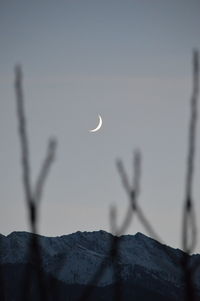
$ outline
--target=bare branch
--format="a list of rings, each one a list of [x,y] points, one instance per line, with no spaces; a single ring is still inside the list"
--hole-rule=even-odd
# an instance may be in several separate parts
[[[116,212],[116,208],[115,211],[115,215],[113,214],[110,216],[112,217],[111,222],[112,228],[115,224],[115,230],[113,234],[120,236],[120,235],[124,234],[130,223],[132,218],[133,212],[133,210],[136,210],[136,205],[137,199],[139,192],[139,184],[141,172],[141,163],[140,159],[141,159],[140,153],[141,152],[137,151],[134,153],[133,164],[133,175],[134,173],[133,179],[134,179],[133,183],[133,187],[130,186],[128,179],[128,177],[125,171],[122,161],[120,160],[117,161],[117,168],[122,181],[122,183],[129,197],[130,204],[129,205],[124,219],[120,228],[118,229],[117,230],[116,223]]]
[[[24,190],[25,190],[26,200],[28,204],[31,204],[33,200],[32,199],[31,187],[30,178],[30,173],[29,154],[28,139],[26,129],[26,119],[24,111],[24,103],[22,87],[22,73],[21,68],[18,64],[15,69],[15,88],[16,92],[17,110],[18,121],[19,135],[21,146],[21,152],[23,176]]]
[[[47,150],[47,153],[37,180],[35,189],[34,198],[35,202],[39,203],[41,199],[44,185],[44,183],[46,179],[50,169],[50,167],[53,162],[55,155],[56,147],[57,143],[55,139],[50,139],[49,142]]]
[[[46,178],[49,171],[50,166],[54,158],[56,145],[56,141],[54,139],[50,140],[49,145],[47,151],[47,155],[42,166],[38,179],[36,182],[36,187],[34,195],[31,187],[30,174],[29,151],[28,138],[26,128],[26,119],[24,109],[24,103],[22,87],[22,74],[21,67],[17,66],[15,70],[15,83],[17,106],[17,114],[19,126],[19,134],[21,146],[22,165],[23,175],[23,179],[26,201],[28,206],[29,220],[32,233],[37,233],[37,227],[38,203],[41,199],[44,183]],[[33,234],[31,241],[30,247],[28,251],[31,262],[34,262],[36,266],[36,271],[38,278],[38,284],[40,289],[41,299],[46,301],[49,294],[49,289],[47,289],[48,283],[47,285],[42,269],[41,271],[42,261],[37,236]],[[23,283],[24,287],[22,299],[24,300],[28,300],[30,292],[31,279],[31,275],[29,273],[28,268],[26,268],[25,273],[25,277]]]
[[[196,245],[196,223],[195,219],[194,206],[192,194],[192,190],[194,171],[194,164],[196,141],[197,114],[198,97],[199,89],[199,56],[198,51],[194,51],[193,56],[193,87],[191,101],[190,105],[191,107],[191,114],[189,127],[188,148],[187,168],[186,177],[186,193],[184,206],[183,219],[182,240],[183,250],[188,253],[191,253],[194,249]]]

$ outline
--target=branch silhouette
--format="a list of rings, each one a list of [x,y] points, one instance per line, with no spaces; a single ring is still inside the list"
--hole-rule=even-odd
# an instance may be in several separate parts
[[[34,198],[37,203],[39,203],[42,197],[43,189],[45,181],[47,177],[52,163],[55,157],[56,145],[57,144],[55,139],[50,139],[49,142],[47,150],[47,153],[45,158],[40,172],[38,177],[35,189]]]
[[[110,242],[110,250],[108,254],[102,262],[100,266],[92,278],[89,284],[98,284],[100,280],[103,276],[108,265],[110,259],[113,263],[114,271],[115,284],[114,296],[114,300],[118,301],[122,301],[122,291],[120,283],[120,265],[118,261],[119,253],[120,236],[125,232],[128,227],[130,223],[132,218],[133,212],[130,208],[135,201],[138,194],[138,190],[140,177],[140,153],[135,151],[134,158],[134,175],[135,183],[136,187],[130,187],[121,161],[117,161],[117,167],[123,175],[123,183],[128,190],[132,192],[132,198],[129,205],[123,222],[120,228],[117,228],[116,223],[116,208],[111,206],[110,213],[110,222],[113,235],[112,236]],[[92,295],[94,288],[92,285],[88,288],[86,288],[83,294],[79,300],[88,300]],[[136,188],[137,192],[133,190]]]
[[[196,134],[198,111],[197,113],[198,105],[199,83],[199,54],[197,50],[194,50],[193,55],[193,87],[190,105],[191,109],[191,113],[189,126],[188,149],[187,165],[186,178],[186,185],[185,198],[183,212],[182,238],[182,249],[186,252],[183,258],[182,265],[183,263],[183,270],[185,274],[186,288],[186,300],[195,300],[193,280],[195,272],[199,265],[191,267],[190,264],[190,257],[186,254],[191,254],[196,246],[197,240],[197,231],[195,214],[194,207],[194,203],[192,193],[194,173],[194,164],[196,145]]]
[[[45,281],[44,276],[42,270],[42,261],[37,236],[37,224],[38,208],[38,204],[41,198],[43,189],[44,183],[49,171],[51,163],[52,163],[55,155],[56,145],[56,139],[51,139],[47,150],[47,154],[41,169],[41,171],[37,180],[36,185],[35,191],[34,192],[31,186],[31,174],[30,169],[29,148],[27,130],[27,126],[25,113],[24,106],[24,100],[22,86],[22,74],[21,67],[18,65],[15,70],[15,87],[16,91],[17,113],[19,133],[19,137],[21,146],[21,157],[23,177],[23,181],[25,194],[25,198],[28,210],[30,226],[32,234],[32,238],[30,243],[30,247],[28,251],[30,259],[35,265],[39,288],[41,300],[48,300],[48,296],[49,290]],[[22,300],[30,300],[30,296],[29,294],[30,290],[31,276],[28,271],[28,269],[26,269],[24,281],[24,288],[22,291]]]

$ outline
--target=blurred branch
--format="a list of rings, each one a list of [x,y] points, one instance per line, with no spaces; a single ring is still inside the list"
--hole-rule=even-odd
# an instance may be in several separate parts
[[[36,203],[40,202],[42,195],[44,183],[47,177],[50,167],[53,162],[55,155],[56,147],[57,143],[55,139],[51,139],[49,142],[47,150],[47,153],[44,161],[40,172],[37,181],[36,186],[34,192],[35,190],[34,198]]]
[[[138,194],[140,170],[140,155],[138,151],[134,155],[134,182],[137,187],[137,195],[134,191],[135,187],[133,188],[129,185],[128,178],[126,174],[121,161],[119,159],[117,162],[117,167],[121,176],[122,181],[125,188],[129,194],[131,191],[131,196],[130,203],[127,210],[124,220],[120,228],[117,228],[116,223],[116,207],[112,206],[110,210],[110,222],[113,235],[111,239],[111,243],[110,250],[108,255],[102,262],[99,268],[93,277],[90,282],[91,286],[85,290],[80,300],[87,300],[92,294],[94,288],[92,285],[98,283],[102,277],[108,265],[110,259],[112,260],[114,269],[115,285],[116,287],[114,292],[115,294],[115,300],[118,301],[122,300],[122,293],[120,285],[120,273],[121,275],[120,267],[118,261],[119,252],[120,236],[125,232],[129,225],[131,221],[133,213],[132,206],[136,202],[135,198]]]
[[[26,119],[24,111],[24,101],[22,87],[22,73],[21,68],[20,66],[16,66],[15,73],[16,74],[15,81],[16,96],[17,106],[18,126],[19,130],[19,135],[21,146],[22,167],[23,173],[23,179],[24,187],[26,198],[27,203],[31,204],[33,200],[32,199],[31,187],[30,178],[30,173],[29,154],[28,139],[26,129]]]
[[[123,164],[119,159],[117,162],[118,171],[122,181],[122,183],[130,201],[130,204],[133,211],[135,211],[142,224],[149,235],[157,240],[162,241],[150,223],[145,216],[142,210],[138,204],[137,205],[137,201],[140,189],[141,167],[141,155],[139,151],[136,151],[134,155],[134,159],[133,168],[134,172],[133,183],[133,187],[132,189],[129,183],[128,178],[128,177],[123,166]],[[121,232],[124,233],[130,223],[131,217],[132,216],[130,208],[128,208],[124,222],[122,225]]]
[[[48,300],[49,288],[46,282],[41,268],[42,266],[42,260],[38,243],[37,235],[37,228],[38,204],[41,199],[44,184],[52,162],[54,158],[56,146],[56,141],[52,139],[49,143],[47,151],[47,155],[45,159],[38,177],[36,184],[35,192],[33,192],[31,188],[30,175],[29,148],[28,142],[27,129],[26,119],[24,109],[24,101],[22,87],[22,74],[21,67],[17,66],[15,70],[15,83],[17,106],[17,113],[19,128],[19,135],[21,146],[22,166],[24,187],[26,202],[28,206],[29,220],[31,228],[32,233],[33,233],[30,245],[29,251],[29,255],[31,262],[34,262],[39,283],[38,284],[39,286],[40,296],[42,300]],[[22,300],[28,300],[30,297],[30,288],[31,276],[27,268],[26,270],[25,277],[23,282],[24,288],[22,291]]]
[[[141,156],[139,151],[135,151],[133,161],[133,183],[132,188],[129,183],[127,174],[126,173],[121,160],[117,160],[117,165],[118,171],[122,181],[124,187],[126,191],[129,196],[129,200],[130,202],[124,219],[122,223],[121,227],[117,227],[116,220],[117,215],[117,211],[115,207],[112,207],[110,211],[110,219],[111,227],[112,231],[115,236],[114,237],[111,251],[111,255],[113,259],[114,266],[115,282],[115,300],[119,301],[123,300],[122,291],[121,274],[121,270],[119,262],[120,262],[120,254],[119,250],[120,246],[120,236],[124,234],[128,228],[132,220],[133,214],[136,209],[137,198],[139,194],[139,188],[141,172]]]
[[[197,114],[198,105],[199,83],[199,53],[195,50],[193,53],[193,86],[191,100],[190,105],[191,109],[191,113],[189,126],[188,149],[187,165],[186,178],[186,185],[185,198],[183,211],[182,240],[182,249],[186,252],[183,257],[182,263],[183,267],[183,271],[185,275],[186,291],[186,300],[191,301],[195,300],[194,287],[194,276],[196,271],[199,266],[197,263],[194,267],[190,265],[190,259],[188,255],[192,253],[196,245],[197,241],[197,232],[192,191],[193,186],[194,170],[194,164],[196,145]]]
[[[194,249],[196,245],[196,225],[193,200],[192,191],[194,172],[194,164],[196,141],[197,114],[198,97],[199,89],[199,56],[198,51],[195,50],[193,54],[193,87],[191,101],[190,105],[191,107],[191,113],[189,129],[188,146],[187,170],[186,177],[186,187],[184,208],[183,217],[182,241],[183,250],[188,253],[191,253]]]
[[[129,182],[128,177],[125,171],[123,164],[121,160],[117,160],[117,164],[116,162],[117,167],[123,186],[129,197],[129,201],[130,201],[125,217],[120,228],[117,229],[116,222],[116,217],[117,213],[116,209],[112,208],[111,211],[111,228],[113,232],[114,230],[113,234],[119,236],[125,233],[125,232],[130,224],[133,215],[133,211],[136,210],[137,206],[137,200],[139,193],[139,186],[141,174],[141,156],[139,151],[135,151],[133,161],[133,183],[132,188]]]

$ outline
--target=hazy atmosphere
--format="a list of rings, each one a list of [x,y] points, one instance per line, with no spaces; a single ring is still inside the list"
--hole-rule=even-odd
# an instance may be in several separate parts
[[[23,71],[23,84],[30,148],[32,184],[34,184],[46,151],[48,137],[56,137],[58,144],[56,158],[46,183],[40,208],[39,223],[39,232],[44,235],[53,236],[61,235],[77,231],[110,230],[109,213],[110,206],[116,204],[119,213],[118,224],[120,222],[129,203],[116,168],[116,159],[121,158],[131,178],[133,149],[140,149],[142,156],[141,190],[138,201],[147,217],[165,242],[173,247],[181,247],[181,223],[185,186],[188,128],[190,113],[189,103],[192,89],[192,49],[200,49],[200,4],[199,0],[147,1],[76,0],[56,1],[6,1],[0,0],[0,34],[1,40],[0,63],[0,188],[0,225],[1,233],[8,234],[13,231],[29,230],[23,190],[20,160],[20,148],[17,125],[15,92],[14,87],[14,66],[20,63]],[[200,144],[197,138],[197,151],[195,161],[194,199],[197,218],[200,213]],[[127,233],[145,232],[135,215]],[[98,123],[98,113],[103,119],[102,127],[98,132],[89,133]],[[195,252],[200,252],[200,243]],[[200,131],[200,124],[198,124],[198,138]]]

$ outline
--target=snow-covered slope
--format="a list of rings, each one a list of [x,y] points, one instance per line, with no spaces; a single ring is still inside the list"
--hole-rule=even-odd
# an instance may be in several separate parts
[[[69,235],[65,235],[58,237],[46,237],[37,235],[38,243],[39,244],[43,270],[54,277],[68,284],[90,284],[96,272],[100,267],[103,261],[105,263],[105,268],[102,276],[96,285],[101,286],[109,285],[116,281],[115,273],[114,273],[116,265],[113,264],[113,259],[110,254],[113,236],[105,231],[96,231],[94,232],[77,232]],[[181,261],[183,254],[181,250],[170,248],[140,233],[133,235],[125,235],[120,237],[118,248],[118,254],[116,260],[117,264],[120,269],[120,276],[123,281],[128,281],[135,277],[140,277],[141,270],[157,279],[170,282],[177,287],[181,285],[183,277],[181,265]],[[25,232],[13,232],[7,236],[0,235],[0,264],[9,264],[30,263],[29,250],[33,234]],[[190,257],[191,263],[200,261],[200,255],[194,255]],[[199,281],[200,277],[198,273],[195,281],[200,289]]]

